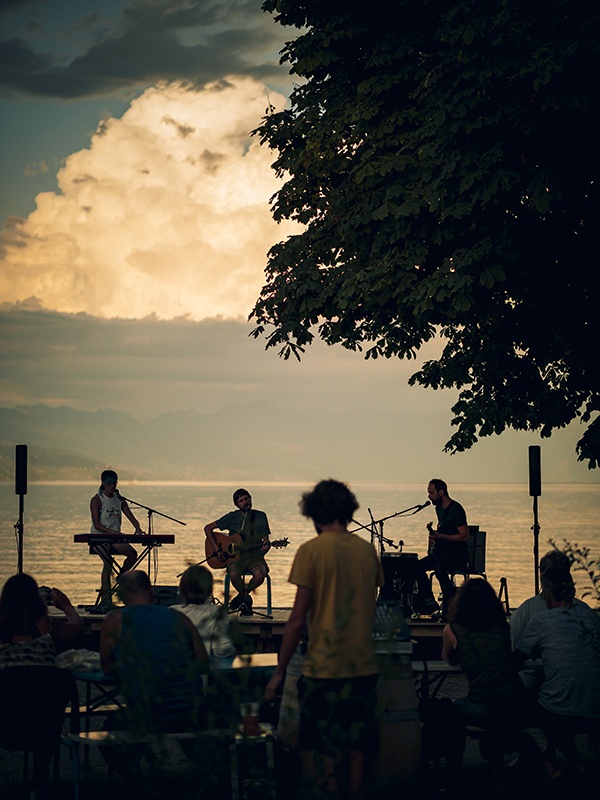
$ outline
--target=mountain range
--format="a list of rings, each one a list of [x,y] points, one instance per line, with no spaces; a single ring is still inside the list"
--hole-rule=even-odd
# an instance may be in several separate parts
[[[481,441],[469,452],[451,456],[441,451],[449,435],[447,416],[439,413],[361,412],[340,409],[334,412],[315,407],[298,410],[284,409],[270,403],[227,403],[214,413],[199,413],[193,410],[169,412],[143,422],[126,413],[111,410],[81,411],[66,406],[54,407],[42,404],[0,409],[0,480],[13,480],[15,444],[28,444],[28,476],[30,480],[95,480],[102,469],[110,466],[128,480],[225,481],[229,480],[303,482],[331,476],[354,482],[423,482],[436,473],[454,482],[517,482],[526,480],[527,444],[540,441],[514,431]],[[576,462],[574,450],[575,437],[545,440],[544,478],[561,482],[597,480],[597,476]]]

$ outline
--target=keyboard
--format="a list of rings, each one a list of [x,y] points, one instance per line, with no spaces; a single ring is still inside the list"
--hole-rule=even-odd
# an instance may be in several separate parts
[[[172,534],[152,534],[148,535],[132,534],[131,535],[121,534],[110,535],[106,534],[95,534],[88,533],[84,534],[74,534],[74,542],[79,543],[85,543],[91,545],[106,545],[123,543],[136,544],[143,544],[148,546],[152,546],[175,543],[175,536]]]

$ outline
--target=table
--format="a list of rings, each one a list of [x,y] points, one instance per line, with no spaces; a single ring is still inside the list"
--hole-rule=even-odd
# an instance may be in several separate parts
[[[108,676],[101,670],[84,671],[74,670],[73,673],[76,680],[85,684],[85,708],[84,715],[86,732],[89,732],[91,716],[95,713],[100,713],[105,706],[116,706],[120,709],[125,708],[119,696],[122,681],[116,676]],[[208,675],[209,679],[211,674],[220,676],[235,675],[242,677],[245,673],[253,675],[267,675],[273,672],[277,664],[277,653],[257,653],[259,654],[240,655],[229,658],[211,658],[210,671]]]
[[[254,653],[256,654],[240,655],[229,658],[219,658],[211,657],[211,670],[215,670],[221,673],[231,672],[235,672],[239,670],[249,669],[255,672],[273,672],[277,665],[278,657],[278,653]]]
[[[115,710],[115,707],[122,710],[124,706],[119,697],[121,682],[119,678],[105,675],[102,670],[84,671],[74,670],[73,674],[76,680],[85,684],[85,708],[84,713],[85,731],[89,732],[91,716],[95,713],[101,713],[106,710]],[[92,696],[94,689],[96,694]]]
[[[241,699],[245,696],[255,698],[258,693],[262,695],[264,680],[277,666],[277,653],[261,653],[227,658],[212,658],[207,679],[213,681],[213,696],[222,697],[224,703],[223,730],[229,730],[230,773],[233,798],[239,800],[242,786],[241,776],[246,770],[250,750],[262,745],[265,750],[267,782],[264,793],[273,800],[275,796],[274,743],[274,728],[272,724],[261,722],[258,736],[245,737],[239,729],[231,730],[232,712],[231,704],[232,686],[237,686]],[[75,671],[73,677],[85,684],[85,735],[71,737],[79,744],[86,744],[84,759],[88,765],[90,745],[94,743],[94,732],[90,733],[90,717],[110,704],[122,709],[124,706],[119,696],[121,682],[118,677],[105,675],[102,670],[86,671]],[[218,712],[213,711],[213,717],[218,718]],[[105,732],[96,735],[109,735]]]
[[[414,660],[412,663],[413,672],[418,678],[420,675],[420,691],[421,699],[424,700],[435,697],[443,685],[448,676],[452,674],[459,674],[463,673],[461,665],[450,665],[444,660],[424,660]],[[543,669],[543,662],[539,659],[529,659],[524,662],[522,669],[537,671]]]
[[[436,696],[439,691],[450,674],[463,673],[461,665],[450,665],[444,660],[424,660],[414,660],[412,663],[413,672],[418,678],[420,675],[420,699],[424,701]]]

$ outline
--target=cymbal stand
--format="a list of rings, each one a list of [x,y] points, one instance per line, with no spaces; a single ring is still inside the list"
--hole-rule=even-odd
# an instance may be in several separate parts
[[[384,544],[402,550],[404,543],[401,539],[398,546],[391,540],[383,536],[384,524],[387,520],[404,515],[411,516],[417,513],[430,503],[418,504],[403,510],[377,520],[374,519],[370,507],[368,511],[372,522],[367,526],[363,525],[352,519],[353,523],[360,527],[351,531],[352,533],[359,529],[369,530],[371,537],[371,542],[378,552],[380,558],[384,553]],[[376,540],[379,546],[375,545]]]

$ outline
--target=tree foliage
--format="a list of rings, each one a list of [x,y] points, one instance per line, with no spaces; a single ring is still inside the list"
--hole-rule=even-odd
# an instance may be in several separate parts
[[[600,385],[594,352],[599,340],[597,243],[599,169],[597,113],[600,93],[597,76],[600,5],[586,0],[575,3],[564,0],[383,0],[375,6],[338,0],[266,0],[262,6],[281,24],[296,29],[280,55],[298,78],[287,111],[267,112],[256,134],[277,153],[273,167],[286,181],[272,200],[273,217],[302,222],[302,232],[274,246],[269,253],[265,285],[250,317],[256,321],[255,336],[265,335],[284,357],[299,356],[317,334],[328,343],[365,351],[366,358],[389,357],[413,358],[424,343],[439,334],[444,346],[440,359],[427,361],[409,380],[427,387],[460,389],[453,412],[456,431],[444,448],[452,452],[468,449],[481,436],[501,433],[507,427],[541,431],[542,437],[578,418],[588,425],[577,446],[579,458],[595,468],[600,457]]]

